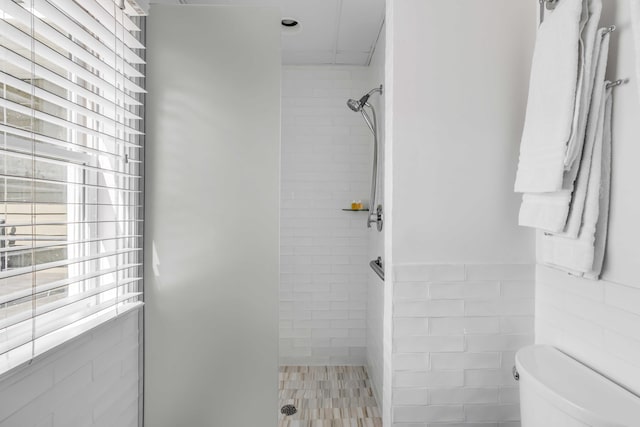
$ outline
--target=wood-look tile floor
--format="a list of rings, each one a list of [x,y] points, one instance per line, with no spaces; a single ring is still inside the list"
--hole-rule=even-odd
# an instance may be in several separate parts
[[[287,404],[294,405],[297,409],[297,413],[289,416],[281,415],[279,407],[279,427],[382,427],[381,416],[369,380],[365,367],[359,366],[281,366],[279,376],[279,387],[280,407]]]

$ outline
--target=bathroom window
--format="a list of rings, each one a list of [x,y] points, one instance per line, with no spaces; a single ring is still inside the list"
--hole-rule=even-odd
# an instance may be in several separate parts
[[[130,6],[113,0],[0,0],[0,373],[22,363],[79,334],[141,305],[142,275],[142,148],[143,46],[140,42],[142,21]]]

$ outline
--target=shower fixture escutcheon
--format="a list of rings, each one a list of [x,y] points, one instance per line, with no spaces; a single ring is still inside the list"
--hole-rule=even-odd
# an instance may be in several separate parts
[[[371,224],[376,224],[377,231],[381,232],[383,228],[384,218],[382,205],[378,205],[375,212],[374,213],[370,213],[368,218],[367,225],[370,229],[371,228]]]
[[[371,225],[375,223],[378,231],[382,231],[384,219],[383,216],[383,206],[376,203],[378,174],[378,142],[377,121],[375,109],[368,101],[371,96],[376,93],[383,95],[383,84],[378,87],[373,89],[367,93],[358,100],[354,99],[349,99],[346,104],[352,111],[361,113],[368,127],[373,134],[374,140],[374,147],[373,168],[371,189],[370,206],[371,211],[367,219],[367,227],[371,229]],[[371,117],[367,111],[366,108],[371,110]]]

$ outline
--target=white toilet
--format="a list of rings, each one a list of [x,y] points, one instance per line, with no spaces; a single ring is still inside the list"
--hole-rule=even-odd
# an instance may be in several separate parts
[[[516,366],[519,377],[522,427],[640,427],[640,398],[551,346],[533,345],[520,350],[516,356]]]

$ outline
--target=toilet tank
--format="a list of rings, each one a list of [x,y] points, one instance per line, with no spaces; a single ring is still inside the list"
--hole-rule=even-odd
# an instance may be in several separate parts
[[[516,356],[516,366],[519,376],[520,399],[522,427],[636,427],[640,426],[640,398],[584,365],[551,346],[535,345],[521,349]]]

